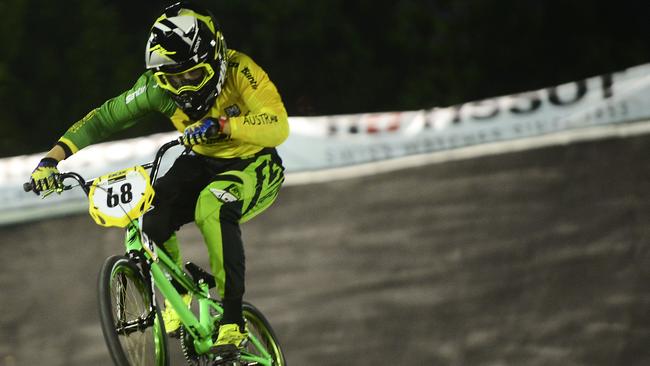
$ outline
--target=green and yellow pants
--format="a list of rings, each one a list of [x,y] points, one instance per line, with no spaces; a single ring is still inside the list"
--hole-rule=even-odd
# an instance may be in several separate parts
[[[217,281],[218,289],[223,301],[224,309],[224,323],[243,323],[241,312],[242,299],[245,289],[245,257],[240,228],[240,224],[249,220],[261,213],[275,201],[284,178],[282,162],[274,149],[265,149],[250,158],[238,159],[216,159],[190,154],[180,156],[166,174],[158,180],[154,186],[156,193],[153,204],[155,208],[145,215],[143,223],[144,232],[157,244],[163,243],[163,247],[179,265],[183,262],[175,233],[184,224],[194,220],[204,237],[208,252],[211,271]]]

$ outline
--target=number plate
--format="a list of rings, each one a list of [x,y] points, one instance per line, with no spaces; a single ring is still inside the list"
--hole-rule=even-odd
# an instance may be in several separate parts
[[[137,218],[143,215],[150,208],[154,193],[147,172],[140,166],[111,173],[98,178],[92,184],[89,194],[89,210],[90,214],[98,225],[124,227]]]

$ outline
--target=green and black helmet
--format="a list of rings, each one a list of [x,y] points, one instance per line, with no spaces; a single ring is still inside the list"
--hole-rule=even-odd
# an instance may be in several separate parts
[[[146,47],[146,67],[153,70],[155,79],[158,85],[169,92],[176,103],[191,119],[197,120],[206,114],[221,91],[226,74],[227,62],[227,47],[223,36],[213,16],[209,11],[188,2],[179,2],[168,7],[153,25]]]

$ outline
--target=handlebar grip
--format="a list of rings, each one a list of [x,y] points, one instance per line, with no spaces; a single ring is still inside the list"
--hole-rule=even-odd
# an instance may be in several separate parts
[[[32,182],[27,182],[23,184],[23,188],[25,192],[29,192],[33,190],[34,187],[33,186],[31,183]]]

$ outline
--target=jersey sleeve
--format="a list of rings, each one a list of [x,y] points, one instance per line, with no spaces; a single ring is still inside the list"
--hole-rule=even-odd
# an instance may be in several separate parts
[[[246,116],[230,117],[231,136],[232,140],[240,140],[252,144],[265,147],[275,147],[281,144],[288,137],[289,131],[288,116],[280,95],[275,86],[261,67],[252,61],[249,57],[242,55],[239,65],[235,70],[235,74],[230,76],[235,78],[235,84],[250,112]]]
[[[139,78],[132,88],[106,102],[98,108],[92,110],[83,118],[70,127],[59,140],[57,144],[62,145],[68,156],[87,146],[104,140],[112,134],[132,126],[142,117],[151,112],[159,112],[170,117],[174,112],[176,107],[173,101],[164,91],[159,88],[153,79],[152,73],[148,71]]]

